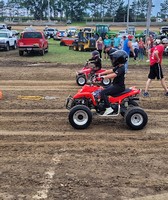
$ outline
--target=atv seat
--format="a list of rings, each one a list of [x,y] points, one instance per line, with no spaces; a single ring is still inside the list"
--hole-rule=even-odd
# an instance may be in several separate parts
[[[113,97],[117,97],[127,93],[131,91],[131,89],[127,88],[123,91],[123,92],[115,94],[116,95],[112,95]]]

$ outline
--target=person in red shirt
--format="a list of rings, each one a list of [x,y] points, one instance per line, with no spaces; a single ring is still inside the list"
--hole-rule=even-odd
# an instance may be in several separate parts
[[[145,44],[142,37],[141,37],[138,43],[139,47],[139,54],[138,55],[140,61],[141,59],[141,62],[144,58],[144,54]]]
[[[145,91],[143,95],[145,96],[143,97],[147,97],[149,96],[148,89],[151,83],[151,81],[155,79],[156,78],[161,81],[161,84],[165,91],[166,92],[165,95],[168,96],[168,89],[166,85],[162,70],[161,63],[162,65],[162,59],[164,50],[168,45],[168,40],[167,38],[163,38],[165,39],[162,39],[161,44],[157,45],[152,48],[151,47],[150,54],[150,71],[148,75],[148,79],[146,83]]]

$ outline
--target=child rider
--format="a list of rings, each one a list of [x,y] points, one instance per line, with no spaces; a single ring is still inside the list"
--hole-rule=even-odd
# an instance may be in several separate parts
[[[94,65],[91,71],[91,74],[93,74],[102,68],[102,65],[100,55],[98,51],[96,50],[95,50],[91,53],[92,57],[89,59],[90,63]]]
[[[118,50],[110,54],[110,59],[114,68],[100,73],[99,75],[103,78],[112,78],[113,80],[113,84],[101,91],[100,95],[102,100],[104,100],[104,105],[106,109],[103,115],[104,116],[108,116],[111,112],[112,114],[113,110],[108,100],[108,96],[110,95],[112,96],[122,92],[125,90],[125,69],[124,64],[127,62],[128,56],[126,52],[122,50]]]

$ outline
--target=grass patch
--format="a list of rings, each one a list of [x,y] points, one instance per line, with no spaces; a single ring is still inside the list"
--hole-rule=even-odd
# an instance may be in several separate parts
[[[82,52],[71,50],[70,51],[68,46],[60,46],[60,41],[56,41],[52,39],[50,39],[49,42],[49,52],[47,53],[43,56],[32,56],[34,57],[29,56],[29,61],[38,62],[49,62],[53,63],[72,64],[85,64],[86,60],[88,60],[91,56],[91,52],[87,51],[88,52]],[[140,62],[136,61],[135,62],[133,58],[130,58],[129,63],[131,65],[136,65],[140,66],[145,65],[149,65],[149,63],[146,63],[146,57],[144,57],[144,61]],[[110,60],[102,60],[103,66],[110,66],[111,64]],[[165,56],[163,59],[163,64],[164,66],[168,66],[168,56]]]

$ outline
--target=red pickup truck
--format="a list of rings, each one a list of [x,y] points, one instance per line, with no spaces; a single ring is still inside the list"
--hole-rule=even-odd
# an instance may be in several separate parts
[[[43,56],[45,52],[48,52],[48,42],[44,35],[44,33],[39,31],[32,31],[28,32],[22,32],[21,35],[20,39],[17,42],[17,46],[19,50],[19,55],[22,56],[24,55],[24,52],[29,53],[33,52],[37,52],[41,55]]]

